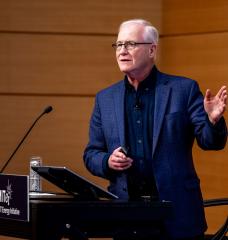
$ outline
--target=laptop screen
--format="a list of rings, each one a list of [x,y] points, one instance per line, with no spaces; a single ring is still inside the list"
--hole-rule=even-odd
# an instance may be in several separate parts
[[[90,200],[103,198],[110,199],[118,199],[118,197],[110,192],[95,184],[91,182],[85,178],[72,171],[65,167],[47,166],[34,166],[31,168],[35,171],[41,176],[50,182],[62,189],[66,192],[71,194],[80,199]]]

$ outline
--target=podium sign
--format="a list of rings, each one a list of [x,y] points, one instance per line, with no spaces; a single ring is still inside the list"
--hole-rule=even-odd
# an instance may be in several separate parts
[[[18,175],[0,174],[0,218],[4,218],[21,221],[29,221],[29,177],[24,175]]]

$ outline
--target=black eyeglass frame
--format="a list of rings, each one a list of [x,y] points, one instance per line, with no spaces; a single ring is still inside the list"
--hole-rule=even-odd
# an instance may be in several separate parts
[[[112,46],[116,51],[121,49],[122,47],[123,45],[126,50],[134,49],[137,45],[144,44],[155,44],[152,42],[137,42],[131,41],[127,41],[123,43],[121,42],[113,43]],[[130,46],[130,49],[129,48]]]

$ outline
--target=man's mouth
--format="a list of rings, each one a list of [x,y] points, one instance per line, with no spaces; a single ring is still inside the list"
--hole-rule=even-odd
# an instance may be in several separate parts
[[[126,59],[122,59],[119,61],[123,62],[127,62],[132,60]]]

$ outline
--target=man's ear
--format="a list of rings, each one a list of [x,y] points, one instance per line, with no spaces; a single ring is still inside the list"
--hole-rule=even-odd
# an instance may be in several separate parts
[[[157,45],[153,44],[150,48],[149,50],[150,52],[149,53],[151,58],[155,58],[156,57]]]

